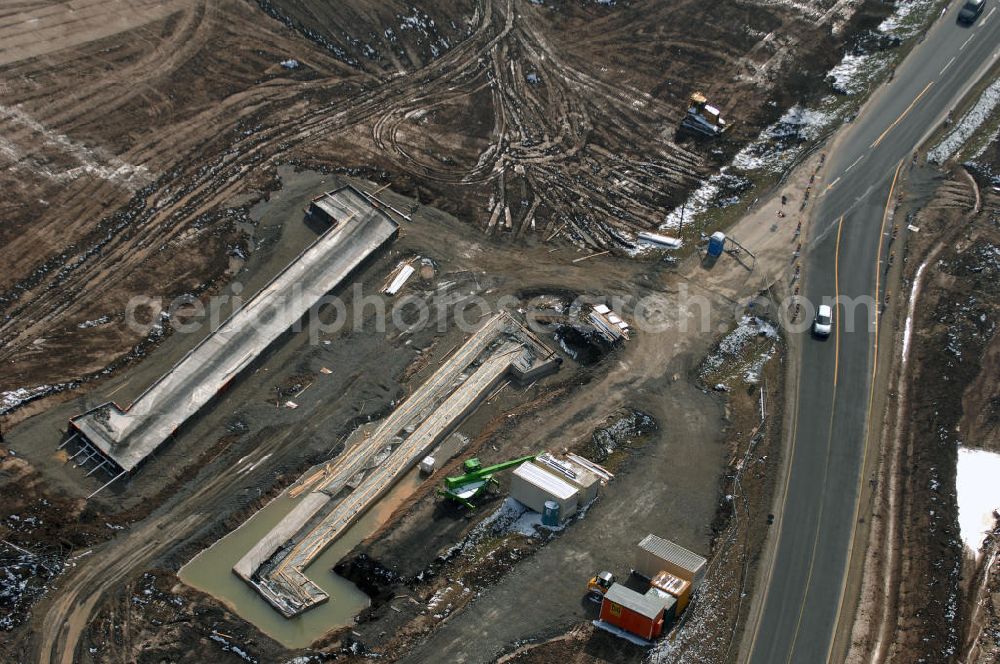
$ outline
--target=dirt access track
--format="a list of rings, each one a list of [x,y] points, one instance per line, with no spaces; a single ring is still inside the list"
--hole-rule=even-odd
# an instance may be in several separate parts
[[[215,2],[180,0],[164,3],[130,2],[125,11],[106,3],[19,2],[5,5],[0,91],[0,259],[6,267],[0,278],[0,390],[70,387],[121,359],[142,338],[121,325],[122,312],[130,295],[168,296],[211,289],[246,247],[243,205],[272,189],[276,163],[295,162],[375,176],[457,215],[466,223],[509,239],[563,241],[603,248],[624,248],[636,230],[652,228],[709,171],[782,112],[835,58],[844,38],[833,37],[851,3],[707,5],[692,1],[605,7],[489,0],[427,3],[417,12],[404,3],[283,3]],[[712,149],[673,140],[690,90],[705,91],[738,126]],[[322,32],[320,25],[338,25],[337,35]],[[279,65],[291,57],[299,64],[292,70]]]
[[[221,407],[155,460],[143,479],[93,505],[71,503],[93,487],[51,453],[66,418],[115,393],[126,401],[186,350],[180,339],[127,329],[123,311],[132,295],[166,298],[219,292],[236,275],[251,293],[310,240],[308,227],[288,222],[306,199],[324,188],[320,174],[290,175],[278,183],[278,165],[296,164],[368,177],[418,198],[395,202],[418,208],[417,223],[396,250],[431,255],[468,290],[551,288],[602,294],[664,293],[663,265],[605,257],[574,265],[575,247],[625,249],[634,230],[654,227],[668,208],[808,88],[809,73],[827,70],[844,39],[832,34],[851,3],[707,5],[684,1],[608,7],[517,2],[429,3],[416,13],[405,3],[338,3],[336,11],[301,3],[180,2],[132,3],[110,15],[110,4],[26,2],[4,4],[0,100],[0,249],[0,386],[5,409],[33,396],[53,395],[18,409],[4,423],[12,444],[35,470],[37,496],[64,492],[70,514],[97,530],[130,527],[118,536],[79,562],[36,609],[31,621],[8,642],[12,658],[72,661],[94,614],[151,566],[175,570],[203,545],[231,528],[275,488],[332,451],[340,435],[389,406],[403,392],[415,351],[403,339],[356,335],[326,351],[300,339],[278,349]],[[711,342],[705,335],[697,340],[639,338],[625,354],[580,377],[588,396],[532,434],[583,438],[610,413],[633,399],[664,422],[687,405],[690,419],[666,441],[711,440],[718,430],[719,403],[669,376],[685,374]],[[704,551],[722,450],[707,445],[690,476],[692,509],[673,516],[678,538]],[[700,87],[740,123],[713,148],[674,140],[689,91]],[[274,386],[291,386],[328,363],[353,368],[312,389],[296,416],[273,407]],[[360,279],[368,285],[382,281],[396,257],[383,256]],[[251,205],[269,196],[267,216],[251,214]],[[225,472],[241,462],[257,468],[243,475]],[[127,642],[109,658],[132,661]],[[321,34],[318,23],[344,27],[342,34]],[[498,412],[520,403],[514,399],[496,404]]]

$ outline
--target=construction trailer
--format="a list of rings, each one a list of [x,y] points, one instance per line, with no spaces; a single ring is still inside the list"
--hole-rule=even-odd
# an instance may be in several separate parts
[[[603,627],[600,623],[622,630],[649,642],[657,638],[669,627],[675,616],[676,599],[669,595],[652,589],[643,594],[615,582],[603,596],[600,610],[599,625]]]
[[[579,490],[565,478],[533,462],[520,464],[511,476],[510,496],[537,513],[544,513],[546,509],[546,502],[551,501],[558,505],[558,521],[564,521],[575,513],[579,505]]]
[[[598,495],[600,480],[596,473],[570,458],[559,459],[550,453],[544,453],[535,458],[535,463],[546,470],[555,474],[578,489],[578,505],[583,506],[590,504]]]
[[[654,579],[662,570],[689,582],[692,586],[691,591],[695,591],[703,579],[707,566],[707,559],[675,543],[652,534],[648,534],[638,545],[635,568],[636,572],[649,579]]]

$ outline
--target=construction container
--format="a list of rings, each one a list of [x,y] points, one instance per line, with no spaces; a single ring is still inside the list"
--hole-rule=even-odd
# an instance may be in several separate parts
[[[436,459],[432,456],[428,455],[423,458],[419,464],[419,472],[424,475],[430,475],[436,470]]]
[[[560,476],[579,490],[578,497],[578,506],[585,506],[591,503],[598,495],[600,479],[595,473],[582,465],[569,459],[562,459],[554,457],[551,453],[540,454],[535,463]]]
[[[678,615],[682,613],[690,601],[691,590],[692,586],[691,582],[665,571],[660,571],[652,578],[650,583],[651,587],[667,593],[676,598],[677,602],[675,608]]]
[[[707,251],[709,256],[718,257],[723,253],[725,245],[726,237],[724,233],[720,232],[715,232],[710,236]]]
[[[560,522],[560,507],[558,502],[550,500],[544,502],[544,510],[542,514],[542,521],[543,525],[553,527],[558,526]]]
[[[600,612],[600,620],[641,638],[650,641],[660,636],[665,626],[664,614],[668,605],[672,607],[676,603],[671,596],[662,597],[654,593],[641,594],[615,582],[603,596]]]
[[[553,501],[559,504],[559,520],[564,521],[576,512],[578,505],[578,489],[563,478],[532,462],[521,463],[511,475],[510,496],[538,513],[544,514],[546,501]]]
[[[665,571],[690,582],[692,586],[692,592],[696,590],[704,576],[707,564],[706,559],[670,541],[650,533],[639,543],[636,561],[635,570],[647,578],[652,579],[661,571]]]
[[[680,613],[677,607],[677,599],[669,593],[660,590],[656,588],[651,587],[646,591],[645,596],[650,597],[655,597],[657,601],[662,602],[664,607],[663,618],[663,631],[667,632]]]

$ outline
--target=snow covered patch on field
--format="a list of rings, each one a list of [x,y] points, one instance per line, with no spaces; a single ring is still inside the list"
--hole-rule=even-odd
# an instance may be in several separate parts
[[[553,527],[542,525],[542,515],[530,509],[515,499],[507,497],[496,511],[488,516],[475,527],[469,537],[470,541],[476,541],[487,535],[494,536],[516,533],[529,537],[534,537],[539,534],[539,530],[560,531],[564,529],[565,525]]]
[[[800,105],[794,105],[776,123],[764,129],[756,140],[745,147],[734,157],[733,166],[742,171],[765,171],[780,173],[789,167],[807,143],[820,137],[825,130],[832,125],[837,116],[828,111],[807,108]]]
[[[57,151],[77,162],[79,166],[60,171],[53,171],[45,163],[35,159],[30,151],[20,153],[16,145],[6,139],[2,146],[3,152],[12,158],[14,168],[29,168],[35,172],[58,182],[72,182],[83,173],[118,184],[131,191],[135,191],[153,180],[147,168],[126,163],[103,150],[93,148],[47,128],[18,106],[13,107],[0,105],[0,120],[17,127],[31,138],[23,137],[31,146],[44,146]]]
[[[1000,484],[996,481],[1000,474],[1000,454],[980,449],[959,447],[956,480],[956,486],[959,511],[958,517],[961,535],[966,547],[978,554],[986,534],[995,527],[994,510],[1000,510]]]
[[[986,89],[969,112],[956,122],[952,131],[936,146],[928,154],[928,160],[935,163],[940,164],[954,156],[969,139],[974,136],[979,129],[994,113],[1000,103],[1000,79],[997,79]]]
[[[873,66],[873,56],[869,54],[847,54],[839,64],[828,73],[828,78],[832,79],[834,89],[841,94],[856,94],[865,90],[872,74]]]
[[[728,167],[723,167],[720,172],[712,176],[689,196],[683,205],[673,209],[659,226],[659,230],[677,229],[681,227],[682,223],[690,223],[695,217],[711,208],[726,208],[739,202],[741,194],[750,188],[751,184],[746,178],[730,171]]]
[[[703,362],[698,373],[704,382],[715,386],[720,391],[729,391],[731,380],[738,379],[749,384],[757,384],[764,365],[774,355],[779,334],[774,325],[767,321],[758,317],[744,316],[736,327],[720,341],[717,347]]]
[[[222,636],[217,633],[212,633],[208,638],[220,644],[224,652],[231,652],[242,660],[256,664],[257,660],[244,650],[232,643]]]
[[[846,121],[857,106],[857,102],[843,103],[844,96],[859,96],[864,94],[893,61],[891,49],[922,30],[934,5],[933,0],[898,0],[893,13],[875,29],[862,33],[837,66],[828,72],[827,78],[835,94],[829,95],[810,107],[797,104],[788,109],[778,121],[763,130],[756,139],[739,151],[732,161],[729,176],[741,177],[745,174],[760,173],[780,174],[787,170],[806,149],[838,124]],[[684,206],[672,210],[660,227],[661,231],[678,227],[682,213],[686,222],[693,221],[712,207],[721,207],[718,176],[714,176],[706,181],[689,197]],[[739,203],[739,195],[726,200],[727,204]],[[797,5],[793,2],[775,0],[776,4]],[[758,0],[758,4],[773,4],[765,0]],[[726,173],[725,167],[719,175]]]
[[[695,215],[705,212],[719,191],[718,175],[714,175],[691,194],[683,205],[672,210],[666,217],[663,223],[659,225],[659,230],[678,229],[684,219],[691,220]]]
[[[0,393],[0,415],[7,413],[21,405],[51,393],[56,388],[51,385],[43,385],[32,388],[20,388],[13,390]]]
[[[48,584],[63,571],[64,564],[61,557],[61,552],[57,549],[41,554],[32,552],[4,541],[0,543],[0,631],[10,631],[30,616],[30,606],[48,590]]]
[[[111,317],[108,315],[104,315],[100,317],[95,319],[85,321],[76,325],[80,329],[87,329],[98,326],[106,324],[111,321]]]
[[[896,9],[893,14],[884,20],[879,26],[879,31],[883,33],[893,35],[904,39],[913,36],[922,28],[925,14],[935,5],[934,0],[897,0]]]

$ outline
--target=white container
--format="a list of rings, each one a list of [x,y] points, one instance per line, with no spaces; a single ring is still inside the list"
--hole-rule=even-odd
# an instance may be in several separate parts
[[[684,580],[690,581],[693,587],[697,588],[706,573],[707,560],[703,557],[670,541],[654,535],[650,534],[639,543],[637,553],[635,569],[644,576],[651,579],[660,571],[665,571]]]
[[[432,474],[436,468],[436,461],[434,457],[428,455],[423,458],[419,464],[419,471],[421,474],[428,475]]]
[[[511,476],[510,496],[539,514],[544,513],[546,500],[558,502],[560,519],[564,520],[577,511],[579,490],[563,478],[531,462],[525,462],[518,467]]]

